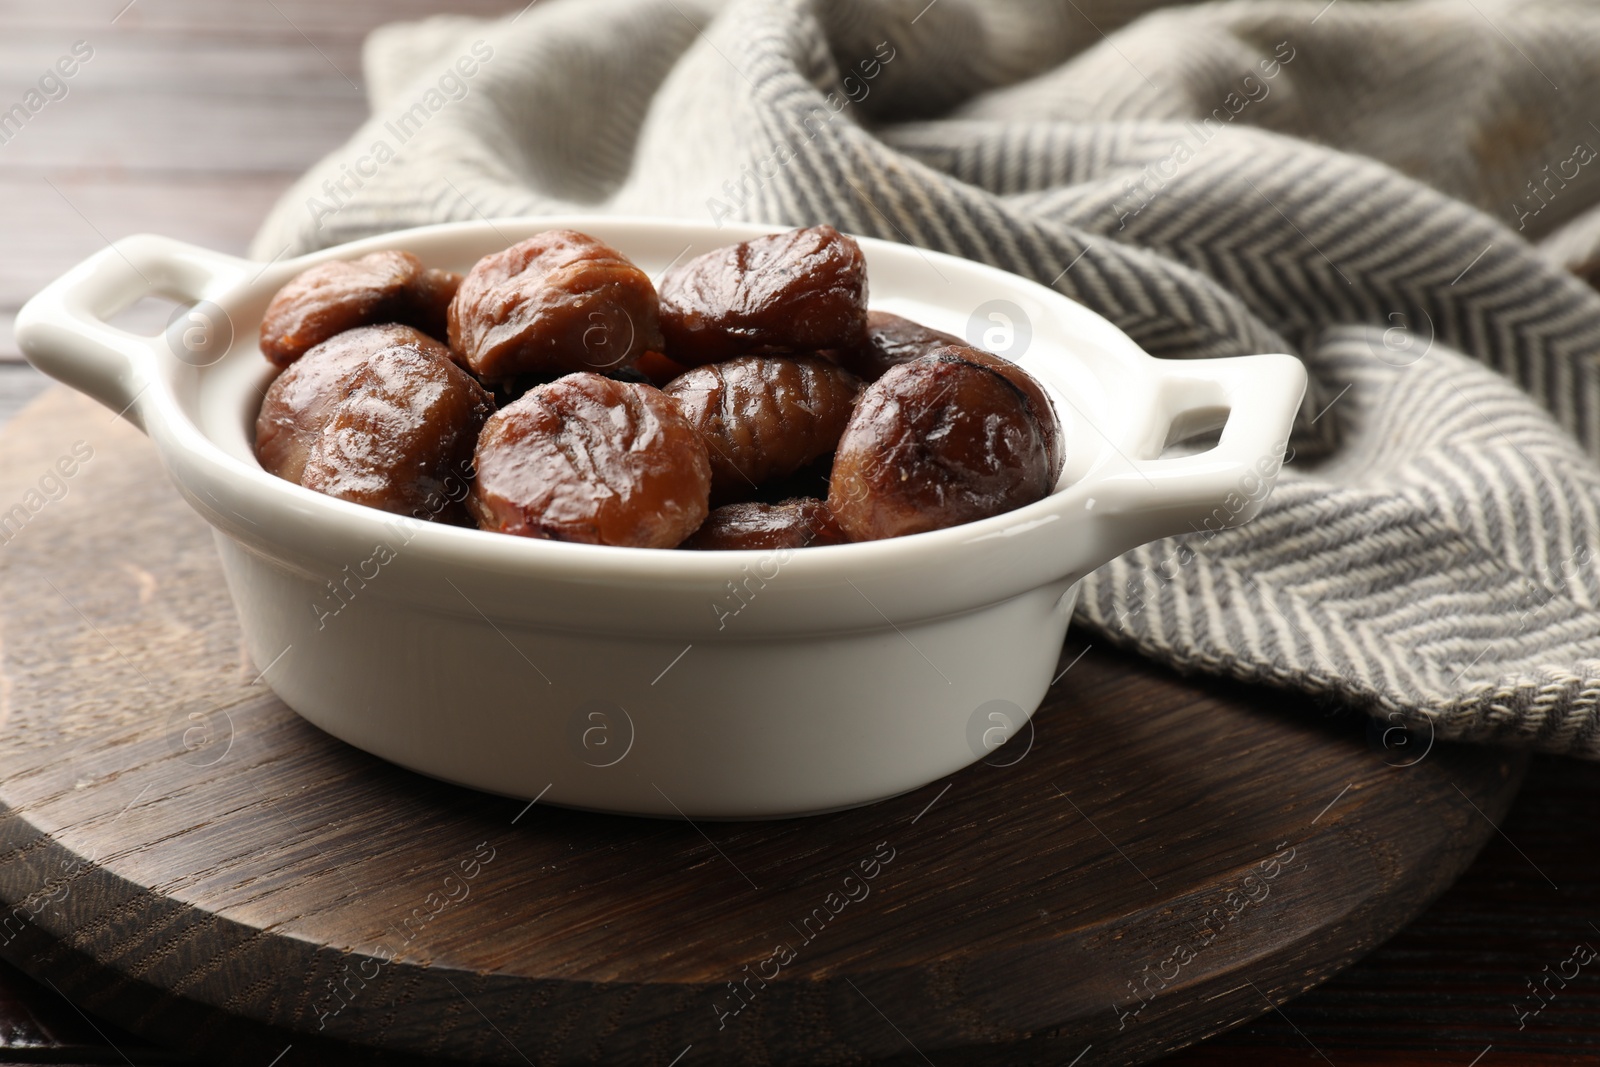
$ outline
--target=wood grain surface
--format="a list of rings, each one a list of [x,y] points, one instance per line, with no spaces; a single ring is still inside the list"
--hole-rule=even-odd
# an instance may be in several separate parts
[[[359,71],[360,39],[374,24],[444,10],[491,15],[519,5],[513,0],[136,0],[78,0],[42,6],[29,0],[0,0],[0,98],[15,99],[75,40],[91,40],[97,51],[63,101],[54,102],[0,154],[0,425],[43,387],[43,379],[18,363],[8,324],[18,305],[53,276],[118,236],[150,230],[239,254],[270,201],[308,164],[336,146],[365,115]],[[1520,799],[1476,863],[1442,899],[1386,945],[1315,990],[1247,1024],[1162,1061],[1194,1067],[1332,1062],[1342,1067],[1594,1063],[1600,1048],[1600,981],[1590,968],[1531,1019],[1518,1017],[1536,1003],[1527,986],[1594,933],[1600,905],[1600,777],[1592,766],[1539,757]],[[45,986],[0,963],[0,1063],[171,1063],[179,1059],[118,1028],[90,1007],[88,1016]],[[294,1067],[304,1046],[267,1037],[220,1062]],[[96,1003],[119,1015],[124,994],[104,990]],[[1125,673],[1165,677],[1151,665],[1123,660]],[[1282,715],[1283,698],[1259,697]],[[1096,648],[1079,666],[1091,666],[1104,650]],[[1102,1061],[1091,1051],[1080,1067]]]
[[[0,953],[128,1028],[224,1061],[261,1040],[246,1021],[285,1031],[332,1062],[344,1057],[327,1039],[482,1063],[667,1063],[691,1045],[720,1063],[981,1062],[1060,1063],[1092,1047],[1098,1063],[1139,1063],[1256,1015],[1318,982],[1400,928],[1467,866],[1513,798],[1525,759],[1480,747],[1408,752],[1368,746],[1361,722],[1273,713],[1271,695],[1141,674],[1123,657],[1070,645],[1029,743],[903,798],[838,815],[765,823],[704,825],[599,816],[506,800],[433,782],[385,764],[321,734],[281,705],[246,658],[209,532],[167,483],[149,443],[90,401],[56,389],[0,434],[0,502],[55,488],[4,548],[0,579],[14,595],[0,609],[7,684],[0,710],[0,901]]]

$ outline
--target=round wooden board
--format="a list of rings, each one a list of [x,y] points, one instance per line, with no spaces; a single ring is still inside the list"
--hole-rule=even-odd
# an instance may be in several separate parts
[[[1176,677],[1127,656],[1071,640],[1031,740],[912,794],[856,811],[782,822],[694,824],[593,815],[474,793],[399,770],[321,734],[278,703],[241,651],[237,624],[205,526],[188,511],[140,434],[89,401],[53,390],[0,435],[0,513],[20,503],[27,519],[0,546],[0,899],[0,952],[85,1006],[159,1041],[230,1064],[304,1063],[421,1057],[536,1064],[1140,1063],[1260,1014],[1334,973],[1412,918],[1469,863],[1513,798],[1526,761],[1514,753],[1445,745],[1369,746],[1365,721],[1280,694]]]

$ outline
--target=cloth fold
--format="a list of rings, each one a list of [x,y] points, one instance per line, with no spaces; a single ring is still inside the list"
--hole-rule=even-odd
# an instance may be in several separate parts
[[[1047,284],[1109,318],[1155,356],[1186,359],[1289,350],[1305,360],[1314,381],[1279,488],[1254,524],[1160,541],[1124,556],[1085,580],[1078,623],[1178,669],[1228,675],[1354,705],[1415,733],[1600,757],[1600,294],[1568,269],[1600,263],[1600,143],[1599,10],[1574,2],[1244,0],[1187,6],[1083,0],[1060,7],[991,0],[731,0],[549,0],[497,21],[443,18],[378,30],[364,52],[373,119],[289,190],[264,224],[252,250],[265,260],[392,229],[448,220],[589,211],[836,226],[987,262]]]

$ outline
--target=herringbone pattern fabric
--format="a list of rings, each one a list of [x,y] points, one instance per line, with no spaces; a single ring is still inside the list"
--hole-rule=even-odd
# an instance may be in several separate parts
[[[1183,669],[1220,673],[1327,696],[1444,736],[1600,757],[1600,294],[1565,270],[1600,248],[1600,106],[1600,11],[1588,3],[1243,1],[1192,6],[1099,2],[736,0],[723,8],[685,0],[551,0],[494,24],[449,18],[379,31],[367,47],[373,121],[290,190],[256,239],[262,259],[429,221],[581,210],[836,226],[987,262],[1043,282],[1105,315],[1157,356],[1185,359],[1287,349],[1304,358],[1315,380],[1283,483],[1255,524],[1151,544],[1116,561],[1087,580],[1079,620],[1109,638]],[[439,80],[469,53],[473,74]]]

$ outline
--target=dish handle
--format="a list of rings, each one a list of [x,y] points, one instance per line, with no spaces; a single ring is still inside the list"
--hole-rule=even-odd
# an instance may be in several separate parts
[[[209,365],[225,355],[234,338],[228,315],[216,302],[224,293],[262,268],[259,264],[155,235],[136,235],[119,240],[74,267],[27,302],[16,316],[15,335],[19,347],[32,366],[97,400],[143,429],[143,419],[135,405],[159,359],[175,359],[197,366]],[[187,305],[159,336],[138,335],[109,324],[106,320],[145,297],[160,295]]]
[[[1306,372],[1299,359],[1282,353],[1192,361],[1159,360],[1157,437],[1150,448],[1158,458],[1122,456],[1109,471],[1091,476],[1086,505],[1098,519],[1112,556],[1164,537],[1241,525],[1258,515],[1289,453],[1288,438],[1306,388]],[[1220,425],[1223,431],[1214,447],[1192,455],[1159,458],[1167,444]]]

